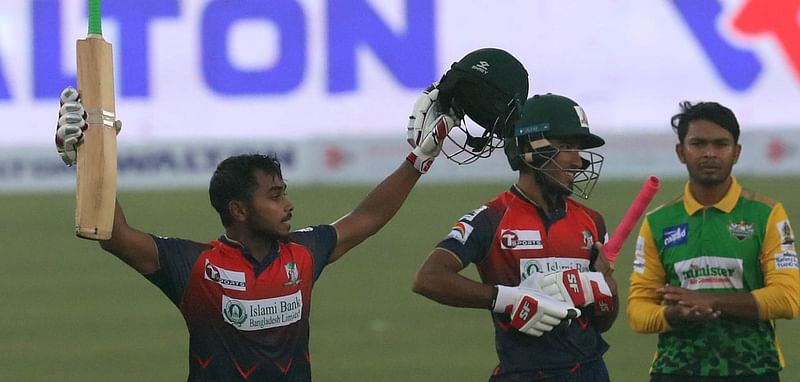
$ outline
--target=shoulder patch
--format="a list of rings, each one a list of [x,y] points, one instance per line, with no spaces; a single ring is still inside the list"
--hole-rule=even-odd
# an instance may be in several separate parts
[[[466,222],[460,221],[454,225],[447,237],[448,238],[456,239],[458,241],[462,244],[465,244],[471,234],[474,228]]]
[[[477,215],[488,208],[488,206],[484,205],[466,214],[459,219],[460,221],[464,221],[468,222],[473,220]]]

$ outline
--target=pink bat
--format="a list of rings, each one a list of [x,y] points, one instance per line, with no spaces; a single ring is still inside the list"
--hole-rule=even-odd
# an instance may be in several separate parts
[[[625,214],[622,220],[607,243],[604,246],[603,255],[608,262],[613,264],[618,256],[624,242],[639,219],[644,213],[649,203],[654,197],[660,186],[660,180],[655,176],[650,176],[644,184],[640,191]]]

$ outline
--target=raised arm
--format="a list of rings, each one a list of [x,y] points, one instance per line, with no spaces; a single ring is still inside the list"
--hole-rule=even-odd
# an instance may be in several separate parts
[[[422,174],[427,172],[434,159],[440,152],[443,141],[451,129],[462,122],[454,113],[441,113],[437,103],[438,89],[430,88],[415,103],[408,125],[408,140],[413,149],[402,164],[369,193],[355,209],[333,223],[338,235],[337,245],[329,261],[335,261],[352,248],[380,230],[396,213],[402,205]]]
[[[404,161],[398,168],[370,192],[354,210],[333,223],[338,235],[337,245],[329,262],[335,261],[348,251],[366,239],[379,231],[396,213],[403,204],[421,175],[410,162]]]
[[[116,202],[112,236],[109,240],[99,242],[101,247],[114,255],[139,272],[145,274],[158,270],[159,266],[157,248],[153,239],[150,235],[137,230],[129,226],[118,202]],[[86,116],[77,91],[73,88],[69,87],[63,90],[60,97],[61,105],[55,139],[57,150],[63,161],[69,166],[75,165],[77,158],[77,146],[81,144],[86,126]],[[118,133],[121,126],[120,122],[116,121],[115,125]]]
[[[111,239],[99,242],[101,247],[106,251],[114,255],[140,273],[148,274],[159,270],[158,251],[155,242],[150,235],[129,226],[118,201],[116,204],[113,229]]]

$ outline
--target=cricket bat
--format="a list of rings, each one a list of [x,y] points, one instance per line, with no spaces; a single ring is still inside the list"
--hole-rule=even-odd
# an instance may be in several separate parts
[[[595,263],[595,270],[607,274],[613,272],[615,262],[625,241],[639,219],[644,213],[648,205],[660,188],[660,182],[658,178],[654,176],[650,176],[646,181],[619,224],[607,243],[603,247],[602,256],[599,256]]]
[[[84,141],[77,148],[75,232],[78,237],[94,240],[108,240],[112,232],[116,198],[117,152],[116,131],[113,125],[116,119],[113,71],[113,57],[111,44],[103,39],[101,24],[101,0],[88,0],[89,21],[88,36],[84,39],[78,40],[76,48],[78,87],[87,116],[87,128],[84,133]]]

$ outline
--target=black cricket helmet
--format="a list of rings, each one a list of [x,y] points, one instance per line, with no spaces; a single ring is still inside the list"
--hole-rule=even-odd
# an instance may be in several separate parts
[[[440,108],[444,111],[452,109],[459,116],[466,115],[480,127],[472,127],[464,122],[450,133],[441,150],[447,158],[458,164],[469,164],[480,158],[489,157],[495,148],[502,147],[505,131],[513,128],[515,122],[519,117],[521,106],[528,94],[528,73],[524,66],[514,57],[506,51],[496,48],[482,48],[469,53],[451,66],[438,83]]]
[[[517,170],[531,169],[545,176],[567,190],[587,200],[599,178],[604,156],[587,149],[600,147],[605,143],[602,138],[590,132],[588,119],[583,109],[574,101],[566,97],[549,93],[531,97],[524,104],[521,115],[514,128],[509,130],[506,136],[504,149],[511,168]],[[554,160],[562,152],[578,152],[582,161],[581,168],[564,168]],[[571,172],[574,176],[573,184],[564,184],[551,174],[557,171]],[[565,148],[552,144],[551,139],[573,143],[575,148]]]

